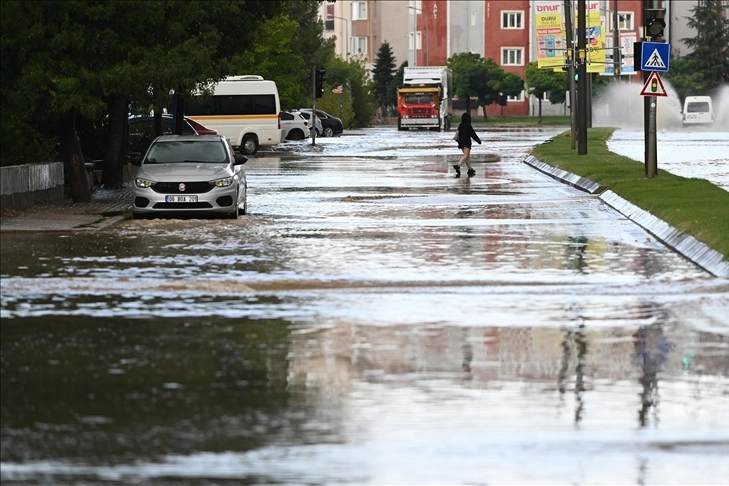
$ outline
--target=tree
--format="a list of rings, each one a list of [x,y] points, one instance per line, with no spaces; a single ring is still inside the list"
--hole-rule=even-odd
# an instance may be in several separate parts
[[[341,101],[343,104],[343,124],[349,128],[359,128],[369,126],[375,114],[377,103],[374,94],[374,85],[365,66],[365,59],[353,57],[346,61],[340,58],[334,57],[327,68],[327,86],[343,86],[344,92],[342,96],[331,93],[331,89],[326,89],[323,98],[317,102],[317,107],[333,115],[338,114]]]
[[[537,62],[532,62],[528,64],[525,72],[527,85],[529,94],[535,96],[538,100],[538,123],[542,124],[542,101],[547,93],[549,101],[555,104],[564,102],[567,88],[567,76],[566,72],[558,71],[551,69],[540,69]]]
[[[456,97],[466,100],[466,111],[470,113],[470,101],[471,97],[477,97],[483,83],[486,78],[486,67],[483,59],[479,54],[467,52],[464,52],[455,54],[448,59],[446,65],[453,71],[453,83],[454,87],[453,91]]]
[[[375,64],[373,70],[373,77],[375,96],[379,105],[384,111],[389,107],[397,103],[396,97],[389,97],[390,86],[395,76],[396,68],[396,63],[392,48],[386,40],[380,47],[375,60]]]
[[[399,66],[390,83],[387,90],[387,95],[388,99],[393,100],[393,107],[386,112],[384,116],[397,116],[397,92],[399,87],[403,85],[404,75],[404,70],[408,65],[408,61],[406,60]]]
[[[312,102],[313,85],[312,74],[312,67],[326,68],[335,56],[335,44],[333,39],[325,40],[323,36],[324,25],[318,14],[319,0],[290,0],[291,7],[287,9],[290,17],[298,23],[298,28],[291,42],[292,51],[298,54],[304,62],[303,80],[299,81],[302,88],[302,96],[293,102],[292,108],[307,106]],[[301,73],[288,72],[284,77],[293,77],[300,79]]]
[[[292,36],[296,30],[281,14],[286,11],[307,11],[301,17],[314,14],[319,0],[257,0],[214,2],[199,0],[170,0],[163,2],[103,2],[78,0],[33,2],[7,0],[2,5],[2,103],[6,122],[0,127],[3,142],[17,136],[30,142],[46,139],[46,144],[36,143],[43,158],[56,137],[74,201],[90,201],[83,156],[84,140],[78,140],[76,124],[106,133],[104,183],[112,186],[120,184],[126,146],[125,131],[129,107],[138,112],[154,110],[157,117],[170,102],[170,92],[185,93],[208,88],[227,75],[235,74],[247,57],[243,54],[257,46],[260,35],[269,46],[269,54],[282,56],[286,64],[294,66],[294,73],[283,71],[281,77],[286,95],[293,99],[299,89],[283,79],[302,77],[309,68],[292,51]],[[2,163],[17,158],[12,151],[23,144],[2,144]],[[281,26],[272,26],[267,20],[281,18]],[[257,50],[247,59],[256,59]]]
[[[502,106],[506,106],[508,101],[508,97],[517,97],[524,89],[524,80],[515,73],[506,73],[501,81],[501,88],[498,104]]]
[[[263,22],[257,28],[257,37],[258,41],[247,50],[242,52],[232,63],[240,74],[252,74],[259,75],[267,79],[275,80],[279,94],[282,109],[298,108],[301,100],[306,98],[305,93],[306,80],[311,77],[311,71],[305,63],[304,59],[292,50],[292,40],[295,36],[298,27],[297,23],[285,14]]]
[[[487,106],[493,103],[499,103],[503,99],[504,105],[506,101],[504,94],[502,92],[502,84],[505,76],[505,72],[502,67],[497,64],[492,58],[483,59],[483,78],[477,88],[477,97],[479,106],[483,107],[484,117],[487,120]]]
[[[723,84],[729,83],[729,19],[722,15],[726,8],[721,0],[704,0],[696,5],[691,11],[693,15],[686,18],[686,24],[696,32],[696,37],[681,39],[692,51],[682,58],[671,60],[671,72],[665,73],[681,98],[690,95],[709,95]]]

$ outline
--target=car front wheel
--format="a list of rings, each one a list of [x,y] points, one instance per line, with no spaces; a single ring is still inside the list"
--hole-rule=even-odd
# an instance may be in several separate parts
[[[303,131],[298,129],[293,129],[295,130],[290,131],[287,137],[287,139],[292,140],[302,140],[304,139],[304,135]]]
[[[328,127],[324,129],[324,136],[327,137],[332,137],[334,136],[334,132],[332,128]]]

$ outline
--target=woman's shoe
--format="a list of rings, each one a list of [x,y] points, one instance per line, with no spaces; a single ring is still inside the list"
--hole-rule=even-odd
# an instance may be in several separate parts
[[[457,163],[456,165],[453,165],[454,170],[455,170],[457,175],[460,175],[461,172],[460,167]]]
[[[467,171],[467,175],[469,176],[473,176],[477,173],[476,172],[474,169],[470,169]]]

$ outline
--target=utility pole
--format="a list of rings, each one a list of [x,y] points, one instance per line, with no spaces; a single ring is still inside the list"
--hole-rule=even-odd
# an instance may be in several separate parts
[[[574,30],[572,20],[573,9],[571,0],[564,0],[565,23],[566,35],[566,61],[568,74],[570,109],[571,141],[571,149],[574,150],[576,146],[576,109],[577,103],[576,94],[575,71]]]
[[[645,173],[648,179],[652,179],[656,177],[657,173],[657,136],[656,132],[657,114],[657,98],[650,96],[644,96],[644,115],[645,165]],[[643,0],[643,27],[644,31],[642,37],[644,41],[654,41],[655,37],[662,35],[663,28],[654,34],[649,27],[655,27],[652,22],[658,17],[657,13],[663,9],[657,8],[656,0]],[[651,75],[651,71],[643,71],[644,85]]]
[[[613,63],[614,81],[616,82],[620,81],[622,59],[621,58],[621,44],[620,31],[618,7],[618,0],[613,0],[613,53],[612,57]]]
[[[578,65],[578,155],[585,155],[588,153],[587,140],[587,127],[588,105],[587,101],[588,91],[587,73],[586,66],[586,11],[585,0],[578,0],[578,25],[577,29],[578,43],[578,58],[577,56]]]
[[[650,97],[644,97],[644,162],[645,174],[648,175],[649,155],[649,134],[650,104],[651,102]],[[652,0],[643,0],[643,18],[642,23],[643,23],[641,39],[643,41],[647,41],[645,24],[650,15],[650,9],[652,2]],[[648,80],[650,73],[648,71],[642,71],[644,85]]]

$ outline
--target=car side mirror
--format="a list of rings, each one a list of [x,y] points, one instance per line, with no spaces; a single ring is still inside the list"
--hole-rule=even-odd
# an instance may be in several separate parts
[[[234,154],[234,165],[240,165],[244,164],[248,161],[248,157],[242,154],[238,153]]]
[[[141,166],[142,164],[142,160],[141,156],[137,155],[135,155],[129,157],[129,163],[132,165],[137,166]]]

